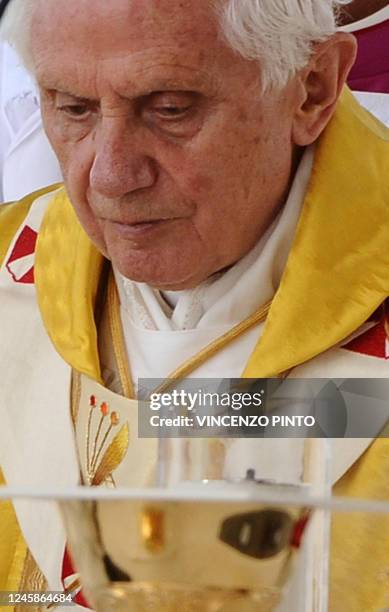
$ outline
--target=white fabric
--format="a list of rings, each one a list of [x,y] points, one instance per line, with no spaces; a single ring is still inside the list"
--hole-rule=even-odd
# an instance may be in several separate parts
[[[374,115],[387,126],[389,127],[389,94],[382,93],[360,92],[353,92],[356,97],[362,106],[363,106],[370,112]]]
[[[19,280],[23,278],[25,274],[27,274],[34,264],[34,255],[32,254],[18,259],[8,264],[8,268],[13,275],[16,280]]]
[[[62,180],[58,162],[43,130],[37,88],[29,73],[23,68],[18,57],[11,47],[5,43],[0,43],[0,202],[17,200],[38,189]]]

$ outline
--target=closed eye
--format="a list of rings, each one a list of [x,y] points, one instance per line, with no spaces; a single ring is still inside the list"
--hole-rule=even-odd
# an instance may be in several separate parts
[[[57,109],[63,112],[72,117],[83,118],[89,115],[91,111],[87,104],[74,104],[68,105],[57,106]]]
[[[176,106],[171,105],[167,106],[161,106],[152,108],[152,110],[160,116],[167,119],[178,119],[187,116],[192,107],[191,105],[181,106]]]
[[[55,109],[71,118],[80,120],[88,118],[93,111],[97,108],[99,102],[84,98],[80,98],[64,92],[56,91],[54,94]]]

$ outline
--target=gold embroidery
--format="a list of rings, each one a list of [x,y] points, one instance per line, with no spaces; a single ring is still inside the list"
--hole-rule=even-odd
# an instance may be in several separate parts
[[[134,399],[135,395],[134,388],[130,371],[128,358],[124,343],[122,325],[120,315],[120,309],[119,298],[116,285],[112,271],[111,272],[108,283],[107,299],[108,305],[109,328],[112,336],[112,343],[117,367],[124,396],[130,399]]]
[[[91,484],[94,486],[98,486],[111,477],[113,472],[122,462],[126,454],[129,443],[129,428],[127,422],[120,430],[106,450],[99,465],[94,473]]]
[[[82,588],[81,582],[79,578],[77,578],[71,582],[62,592],[65,595],[71,595],[73,600],[76,595],[78,591],[78,590]],[[53,602],[47,606],[47,610],[50,610],[58,608],[60,604]],[[25,611],[20,611],[23,612]]]
[[[47,588],[47,583],[45,578],[38,567],[34,559],[29,551],[27,551],[23,567],[23,569],[19,586],[19,591],[24,592],[45,592]],[[28,609],[32,612],[37,612],[42,609],[41,606],[36,606],[34,605]],[[25,608],[22,606],[16,605],[13,612],[24,612]]]
[[[99,409],[96,396],[91,395],[89,399],[89,410],[87,426],[86,443],[86,460],[87,482],[89,485],[96,486],[103,483],[112,477],[112,472],[116,469],[123,459],[127,451],[129,440],[129,430],[128,423],[124,424],[108,446],[107,445],[111,432],[119,425],[120,419],[119,413],[115,411],[111,411],[108,405],[105,401],[101,402]],[[96,432],[92,441],[92,427],[95,415],[100,416]],[[103,455],[100,462],[101,455]]]
[[[81,395],[81,389],[80,374],[72,368],[71,381],[71,413],[73,425],[75,426],[77,419],[80,401]]]

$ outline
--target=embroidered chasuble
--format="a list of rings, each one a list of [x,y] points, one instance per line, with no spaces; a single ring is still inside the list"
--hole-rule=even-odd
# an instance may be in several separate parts
[[[243,268],[237,279],[255,269],[256,262],[269,251],[268,284],[260,288],[254,273],[248,284],[258,296],[262,290],[264,301],[272,300],[266,321],[237,340],[240,347],[234,352],[234,343],[192,375],[227,376],[231,374],[217,369],[224,358],[233,371],[250,378],[274,376],[287,372],[296,377],[389,377],[388,324],[383,305],[389,294],[389,174],[388,131],[354,101],[346,90],[334,117],[314,149],[305,153],[301,168],[308,174],[295,188],[303,190],[301,196],[288,204],[258,245],[253,260],[238,262]],[[98,304],[107,266],[79,225],[64,190],[56,186],[0,210],[0,291],[5,297],[0,304],[0,314],[4,328],[0,365],[6,384],[1,406],[0,463],[6,484],[30,484],[34,486],[70,486],[79,480],[79,461],[85,482],[95,484],[121,482],[120,468],[131,455],[131,425],[128,415],[108,404],[102,411],[106,446],[94,445],[98,425],[91,396],[70,413],[71,370],[118,393],[118,377],[112,362],[112,347],[104,320],[107,304]],[[330,611],[371,612],[389,605],[389,553],[381,543],[389,540],[389,517],[360,515],[335,515],[332,530]],[[149,288],[117,278],[121,320],[125,323],[124,338],[134,380],[151,366],[142,352],[142,340],[149,332],[192,336],[193,320],[207,341],[224,326],[240,322],[219,317],[218,287],[234,271],[233,267],[224,278],[215,278],[198,290],[198,295],[181,295],[173,309],[169,308],[169,296],[148,295]],[[20,590],[26,579],[25,568],[37,566],[51,590],[60,590],[65,538],[56,509],[49,504],[36,508],[17,502],[0,505],[0,590]],[[385,438],[363,445],[342,473],[334,474],[335,494],[389,500],[389,444]],[[107,445],[118,435],[122,451],[108,468],[103,462]],[[149,456],[137,460],[133,479],[147,480],[152,469]],[[277,231],[290,213],[285,236],[277,243]],[[251,312],[250,294],[242,307],[242,320]],[[279,453],[273,464],[287,464],[287,458]],[[230,306],[233,313],[246,288]],[[209,318],[213,307],[219,328]],[[94,419],[88,434],[89,414]],[[95,318],[97,312],[104,314],[98,323]],[[72,417],[77,421],[75,438]],[[228,301],[232,289],[223,294]],[[294,236],[291,246],[286,237]]]

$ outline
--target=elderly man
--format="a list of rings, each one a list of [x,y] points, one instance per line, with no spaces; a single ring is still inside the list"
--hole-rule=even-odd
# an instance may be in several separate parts
[[[138,378],[180,376],[284,376],[292,370],[296,376],[389,376],[387,330],[383,306],[389,292],[388,132],[356,103],[344,85],[357,51],[353,35],[337,32],[332,0],[277,1],[205,0],[70,0],[60,5],[53,0],[13,0],[3,32],[23,57],[39,83],[45,129],[60,162],[66,188],[46,190],[0,210],[0,271],[2,338],[0,365],[3,377],[0,464],[7,484],[70,485],[78,482],[80,468],[86,482],[99,483],[113,476],[118,484],[133,485],[143,468],[135,456],[125,470],[97,474],[95,461],[84,466],[85,441],[80,433],[91,411],[81,398],[97,383],[126,398],[135,395]],[[389,520],[360,517],[335,519],[331,583],[331,610],[363,612],[388,605],[387,552],[381,544],[389,534]],[[38,575],[52,588],[58,588],[66,542],[53,509],[15,503],[18,524],[12,506],[2,506],[0,571],[1,589],[28,590]],[[335,478],[337,493],[384,498],[389,494],[387,442],[377,441],[352,448]],[[276,455],[270,462],[280,476],[290,460]],[[74,446],[74,428],[80,457],[80,467]]]

